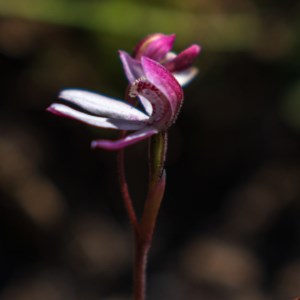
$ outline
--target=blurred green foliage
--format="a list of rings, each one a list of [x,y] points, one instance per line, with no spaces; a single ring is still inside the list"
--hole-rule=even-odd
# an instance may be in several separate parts
[[[180,43],[184,44],[188,41],[192,40],[204,44],[206,48],[211,48],[217,50],[247,50],[255,47],[259,41],[261,33],[264,25],[259,15],[254,11],[250,11],[226,13],[210,11],[205,13],[191,9],[187,9],[183,10],[175,6],[170,8],[163,5],[144,4],[139,1],[83,1],[49,0],[40,1],[34,0],[17,0],[7,1],[5,0],[0,2],[0,14],[3,16],[14,16],[49,22],[94,30],[106,33],[121,35],[125,35],[131,37],[139,37],[153,32],[176,33],[181,36]]]

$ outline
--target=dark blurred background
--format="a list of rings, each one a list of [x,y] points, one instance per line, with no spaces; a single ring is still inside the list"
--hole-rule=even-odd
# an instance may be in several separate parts
[[[195,299],[216,300],[248,300],[291,299],[300,295],[300,19],[300,5],[299,1],[255,0],[163,0],[143,1],[0,0],[0,300],[129,300],[131,293],[132,238],[117,182],[116,153],[89,150],[92,138],[117,138],[116,132],[92,128],[71,120],[67,120],[45,113],[45,108],[56,100],[57,92],[66,87],[85,88],[121,99],[127,83],[117,53],[118,48],[131,52],[136,43],[147,34],[157,32],[178,34],[174,50],[178,52],[193,43],[200,43],[204,49],[196,64],[200,70],[199,76],[185,89],[185,102],[178,121],[170,130],[167,169],[167,188],[149,261],[148,299],[171,300]],[[147,173],[147,145],[142,143],[127,149],[127,171],[136,206],[140,210],[146,189]]]

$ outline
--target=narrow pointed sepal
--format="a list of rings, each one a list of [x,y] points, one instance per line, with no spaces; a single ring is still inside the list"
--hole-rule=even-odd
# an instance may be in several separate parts
[[[91,146],[93,149],[100,148],[113,151],[115,150],[119,150],[129,146],[146,139],[153,135],[158,133],[157,129],[153,127],[145,127],[145,128],[139,131],[137,131],[121,139],[113,141],[109,140],[96,140],[92,142]]]

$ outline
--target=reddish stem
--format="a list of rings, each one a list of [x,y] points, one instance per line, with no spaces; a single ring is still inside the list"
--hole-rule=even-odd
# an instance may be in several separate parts
[[[124,152],[123,149],[118,152],[118,163],[119,179],[122,195],[123,201],[130,221],[133,227],[135,235],[135,250],[133,276],[134,285],[133,290],[134,296],[134,300],[145,300],[146,278],[146,265],[148,253],[150,247],[150,243],[143,242],[138,222],[129,191],[125,173]],[[121,135],[124,136],[125,132]]]
[[[145,294],[146,286],[146,270],[148,253],[151,245],[151,242],[145,242],[141,240],[139,236],[136,236],[135,243],[135,251],[134,272],[134,300],[145,300],[146,298]]]
[[[118,168],[119,180],[123,201],[130,221],[133,227],[136,234],[137,234],[138,230],[138,222],[135,211],[133,207],[133,205],[128,186],[125,173],[124,152],[124,150],[122,149],[118,151]],[[122,137],[126,134],[123,132],[121,133]]]

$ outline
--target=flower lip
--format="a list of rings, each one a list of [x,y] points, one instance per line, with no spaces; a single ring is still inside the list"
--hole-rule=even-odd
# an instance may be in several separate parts
[[[123,51],[120,51],[120,56],[123,66],[125,73],[131,85],[129,92],[134,97],[138,96],[146,111],[148,115],[152,116],[153,112],[153,102],[150,106],[149,100],[146,94],[136,93],[135,89],[138,81],[144,81],[141,79],[145,78],[154,86],[159,90],[170,103],[170,108],[172,112],[171,118],[175,118],[177,115],[182,103],[183,97],[183,93],[182,89],[180,85],[172,74],[162,65],[156,61],[146,56],[142,56],[140,62],[134,59],[127,53]]]
[[[173,120],[175,120],[181,106],[183,99],[183,91],[181,87],[175,78],[167,69],[157,62],[147,57],[142,57],[141,61],[146,78],[163,93],[168,100],[172,111],[172,116]]]
[[[152,113],[149,119],[149,123],[156,127],[161,129],[169,127],[172,122],[172,111],[171,104],[168,98],[154,85],[146,78],[140,78],[133,83],[129,91],[129,95],[133,97],[139,96],[147,99],[150,103],[152,107]]]

